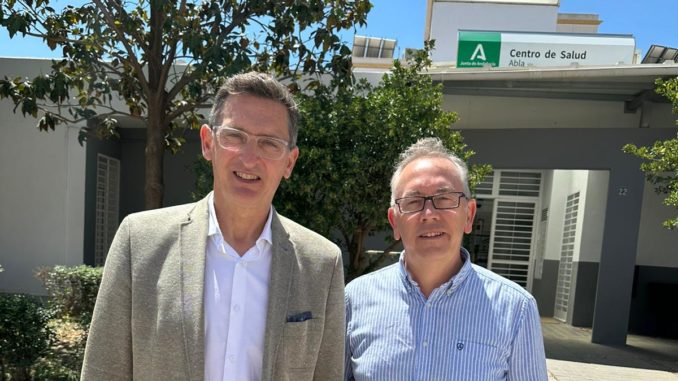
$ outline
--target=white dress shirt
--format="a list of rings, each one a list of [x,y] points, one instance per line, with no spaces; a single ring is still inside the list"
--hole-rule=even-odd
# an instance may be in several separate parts
[[[236,381],[261,380],[263,353],[268,297],[268,289],[271,261],[271,224],[272,208],[263,230],[256,242],[242,257],[224,240],[216,217],[213,194],[210,194],[208,201],[209,211],[208,239],[206,252],[205,285],[204,297],[205,307],[205,381]]]

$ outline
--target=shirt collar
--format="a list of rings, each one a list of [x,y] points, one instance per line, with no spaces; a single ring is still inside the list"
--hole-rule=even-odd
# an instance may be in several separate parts
[[[208,209],[209,213],[208,230],[208,237],[217,236],[221,239],[224,238],[219,226],[214,205],[214,195],[212,191],[208,196]],[[268,215],[267,220],[261,233],[255,244],[259,250],[263,250],[266,244],[272,245],[272,234],[271,227],[273,208],[271,205]]]
[[[461,247],[460,250],[460,254],[463,263],[461,268],[458,273],[454,275],[447,281],[436,289],[439,290],[449,296],[467,279],[472,270],[472,266],[469,253],[465,248]],[[418,284],[411,276],[406,268],[405,257],[405,250],[403,250],[400,255],[399,260],[399,265],[401,277],[407,288],[410,292],[418,290]]]

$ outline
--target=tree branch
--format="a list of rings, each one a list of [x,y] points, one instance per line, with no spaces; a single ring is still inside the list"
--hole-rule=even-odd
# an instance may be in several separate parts
[[[112,29],[116,31],[116,39],[123,44],[128,55],[128,60],[135,69],[137,78],[145,92],[150,93],[149,85],[147,80],[144,75],[143,69],[136,56],[133,49],[127,40],[123,31],[118,27],[116,25],[112,15],[109,11],[107,7],[103,4],[101,0],[93,0],[99,10],[104,17],[107,23]],[[144,47],[144,46],[140,46],[144,53],[148,53]],[[117,5],[119,13],[122,6]],[[118,4],[117,2],[113,2],[114,4]]]
[[[175,33],[173,33],[171,43],[168,49],[167,56],[164,63],[163,63],[160,75],[161,83],[166,83],[169,76],[169,72],[174,65],[174,62],[176,58],[176,52],[179,39]],[[178,14],[183,14],[186,10],[186,0],[182,0],[179,6]],[[169,101],[174,98],[168,98]]]
[[[68,103],[53,104],[41,103],[36,104],[39,110],[46,112],[55,113],[54,109],[59,110],[55,112],[58,113],[60,118],[62,118],[66,121],[73,122],[73,123],[84,120],[87,118],[69,119],[63,116],[62,108],[76,108],[80,107],[78,104]],[[102,108],[110,111],[108,113],[100,114],[96,114],[96,118],[102,115],[120,115],[125,116],[142,121],[146,119],[142,116],[136,116],[129,113],[124,112],[120,110],[104,104],[98,104],[94,107],[91,107],[92,109],[97,108]]]
[[[22,0],[17,1],[22,5],[23,8],[27,10],[33,15],[35,19],[41,26],[47,30],[49,29],[45,23],[45,22],[41,17],[33,8],[33,6],[28,6],[26,2]]]
[[[195,70],[191,71],[188,75],[186,70],[182,73],[182,77],[174,85],[170,90],[168,94],[168,100],[173,100],[182,89],[190,82],[198,77],[204,66],[204,62],[202,62],[198,65],[194,66]],[[219,35],[216,42],[207,50],[219,49],[224,41],[224,37],[231,33],[239,23],[246,19],[246,17],[239,6],[238,8],[233,8],[233,12],[232,21]],[[241,8],[246,5],[241,4]],[[202,56],[208,55],[207,52]]]
[[[69,118],[59,111],[54,112],[54,109],[60,110],[62,105],[36,104],[37,108],[42,112],[51,114],[53,118],[57,119],[70,124],[76,124],[87,120],[89,119],[85,117],[75,118]],[[111,111],[99,114],[95,114],[97,118],[113,116],[115,115],[126,116],[143,121],[145,121],[145,118],[139,117],[126,113],[120,111],[109,107],[103,106]],[[69,107],[76,107],[70,104],[66,104],[62,106]]]
[[[389,255],[393,248],[394,248],[401,242],[399,241],[393,241],[390,245],[381,252],[377,258],[368,265],[361,273],[366,274],[373,271],[377,269],[377,267],[382,260],[388,255]]]
[[[178,117],[184,113],[191,110],[198,109],[209,97],[205,96],[194,102],[187,102],[183,105],[178,107],[167,115],[167,120],[172,120]]]

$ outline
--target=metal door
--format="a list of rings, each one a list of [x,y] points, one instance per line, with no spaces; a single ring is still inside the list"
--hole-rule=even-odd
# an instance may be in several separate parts
[[[575,240],[578,214],[579,204],[579,191],[568,196],[566,203],[560,259],[554,311],[554,317],[559,320],[566,321],[567,317],[573,267],[573,259],[575,247]]]
[[[488,263],[489,269],[515,282],[529,290],[531,289],[531,277],[532,265],[531,257],[535,228],[537,202],[524,200],[509,200],[495,199],[492,233],[490,240],[490,253]]]

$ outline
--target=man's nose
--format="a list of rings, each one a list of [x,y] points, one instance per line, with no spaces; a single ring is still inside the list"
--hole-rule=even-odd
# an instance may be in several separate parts
[[[258,160],[259,156],[256,139],[250,139],[240,147],[240,156],[241,160],[245,163],[252,163]]]
[[[438,209],[435,208],[433,204],[433,200],[429,199],[427,199],[424,203],[424,208],[420,213],[421,217],[423,220],[428,219],[436,219],[439,217],[439,213]]]

